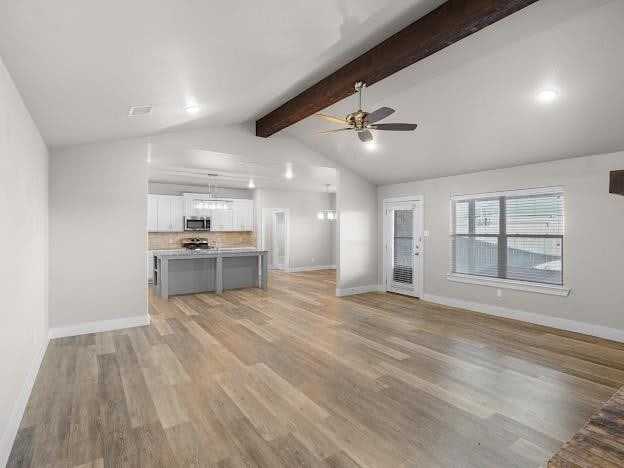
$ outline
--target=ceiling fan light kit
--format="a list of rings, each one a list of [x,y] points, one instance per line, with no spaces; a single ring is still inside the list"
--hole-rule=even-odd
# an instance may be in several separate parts
[[[316,116],[332,123],[347,125],[342,128],[315,133],[314,136],[326,135],[349,130],[357,132],[359,140],[366,143],[373,141],[373,135],[371,130],[394,131],[412,131],[417,128],[417,124],[401,123],[376,123],[392,114],[396,111],[388,107],[382,107],[370,113],[366,112],[362,110],[362,97],[366,84],[362,81],[355,82],[355,90],[358,96],[358,110],[347,115],[345,119],[340,118],[323,114],[315,114]]]

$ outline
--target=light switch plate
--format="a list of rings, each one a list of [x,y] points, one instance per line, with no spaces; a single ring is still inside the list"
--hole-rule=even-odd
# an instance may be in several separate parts
[[[428,230],[425,230],[423,234],[425,238],[426,237],[429,237],[430,234]]]
[[[500,299],[503,295],[503,293],[502,289],[497,289],[496,291],[498,299],[499,297]]]

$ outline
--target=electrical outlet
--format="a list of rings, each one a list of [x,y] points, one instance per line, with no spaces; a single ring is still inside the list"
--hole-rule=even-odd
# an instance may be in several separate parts
[[[497,289],[496,292],[498,298],[502,298],[503,294],[503,293],[502,289]]]

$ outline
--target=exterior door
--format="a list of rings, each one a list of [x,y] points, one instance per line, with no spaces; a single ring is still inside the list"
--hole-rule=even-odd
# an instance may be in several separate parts
[[[385,286],[386,291],[420,297],[422,292],[423,240],[422,217],[422,199],[417,199],[412,201],[388,202],[384,203],[384,236],[385,248],[384,252]]]

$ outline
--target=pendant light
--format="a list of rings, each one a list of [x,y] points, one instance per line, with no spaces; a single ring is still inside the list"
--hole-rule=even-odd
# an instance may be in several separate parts
[[[317,214],[317,219],[321,220],[325,220],[326,219],[331,221],[336,220],[336,210],[320,210]],[[325,184],[326,190],[326,192],[329,196],[329,188],[330,184]]]
[[[205,195],[206,199],[194,199],[193,204],[194,208],[200,210],[227,210],[233,208],[233,201],[231,200],[222,199],[218,198],[217,193],[218,189],[216,181],[217,174],[208,174],[208,193]]]

